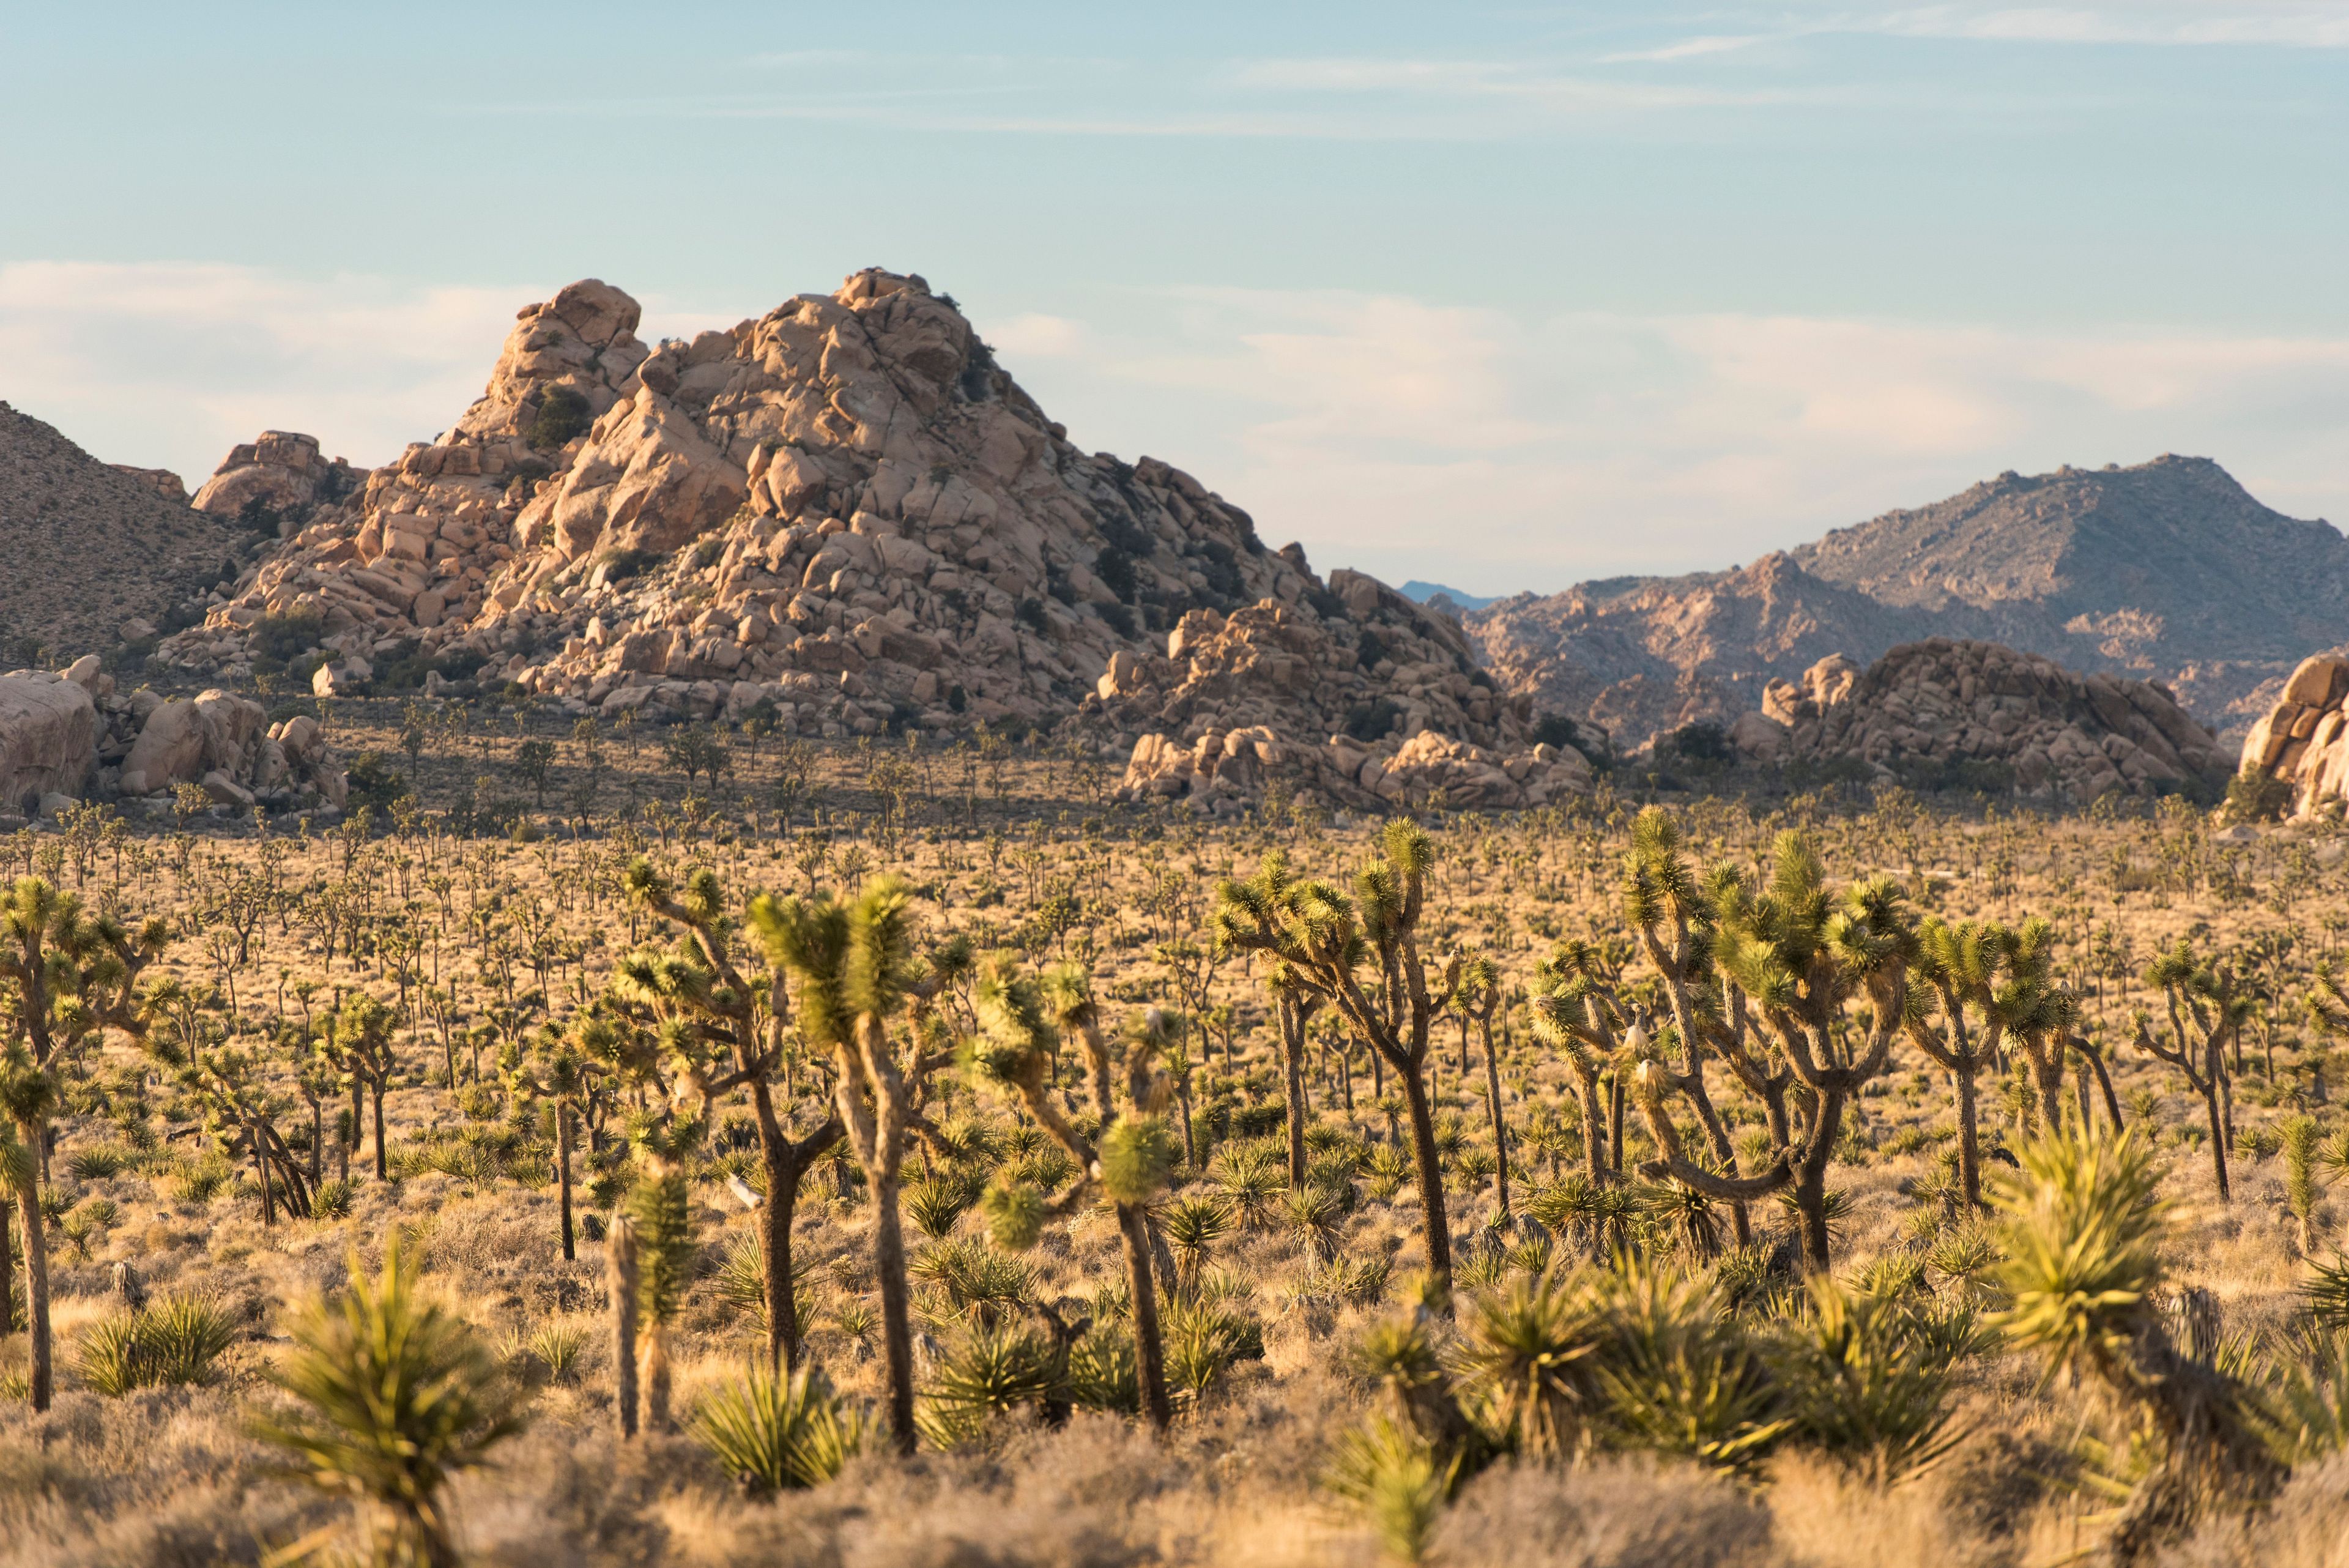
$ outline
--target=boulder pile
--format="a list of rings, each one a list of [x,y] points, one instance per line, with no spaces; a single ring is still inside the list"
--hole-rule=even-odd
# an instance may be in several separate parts
[[[2349,658],[2329,652],[2303,659],[2290,675],[2275,705],[2254,723],[2246,738],[2240,760],[2240,773],[2281,780],[2292,790],[2291,815],[2306,818],[2349,797]]]
[[[2149,792],[2209,775],[2222,763],[2216,736],[2185,712],[2166,685],[2068,670],[2046,659],[1989,642],[1933,638],[1895,648],[1862,672],[1840,655],[1814,663],[1799,683],[1775,680],[1765,691],[1764,711],[1730,729],[1741,755],[1755,762],[1857,758],[1889,778],[1910,770],[1936,771],[1971,763],[2010,769],[2016,792],[2027,797],[2085,804],[2109,791]]]
[[[1406,766],[1392,790],[1420,787],[1516,801],[1550,769],[1531,756],[1527,705],[1496,693],[1455,624],[1354,573],[1318,578],[1299,549],[1268,550],[1246,514],[1164,462],[1081,452],[1001,368],[952,301],[916,276],[868,269],[831,295],[802,295],[731,329],[647,345],[635,300],[598,280],[581,281],[520,312],[481,399],[440,439],[339,488],[299,477],[333,474],[309,439],[275,432],[233,452],[196,504],[242,511],[255,499],[305,519],[264,563],[157,657],[187,669],[243,676],[257,659],[311,659],[314,691],[352,690],[388,662],[548,695],[574,712],[703,718],[764,711],[785,732],[823,736],[996,724],[1073,727],[1105,748],[1154,734],[1226,794],[1245,793],[1259,730],[1281,756],[1315,758],[1302,784],[1368,800],[1363,762],[1391,765],[1406,742],[1433,730],[1466,750]]]
[[[1202,810],[1237,810],[1273,777],[1345,804],[1372,807],[1400,804],[1511,808],[1545,804],[1557,791],[1588,789],[1588,767],[1578,753],[1531,744],[1528,702],[1502,696],[1476,666],[1454,621],[1425,611],[1371,577],[1341,569],[1331,574],[1327,590],[1265,601],[1229,613],[1203,609],[1186,613],[1168,635],[1164,654],[1115,654],[1076,716],[1080,727],[1120,734],[1139,732],[1120,791],[1124,798],[1181,799]],[[1302,553],[1293,545],[1280,552],[1310,582]]]
[[[216,805],[282,811],[344,805],[348,789],[345,771],[313,718],[296,715],[273,726],[258,703],[212,690],[191,700],[168,700],[148,689],[122,694],[93,654],[58,672],[19,670],[0,676],[0,815],[53,815],[82,796],[106,801],[148,796],[159,809],[171,804],[175,785],[199,784]]]

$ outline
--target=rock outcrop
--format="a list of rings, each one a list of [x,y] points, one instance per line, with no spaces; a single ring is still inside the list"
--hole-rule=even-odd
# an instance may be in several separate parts
[[[2349,797],[2349,657],[2328,652],[2304,659],[2285,680],[2273,707],[2252,725],[2240,752],[2239,772],[2280,780],[2291,788],[2290,815],[2304,818],[2338,806]]]
[[[0,665],[48,659],[16,649],[28,641],[53,649],[113,647],[129,621],[161,622],[182,606],[191,617],[211,586],[233,580],[250,534],[172,499],[159,483],[159,471],[129,471],[100,462],[49,426],[0,403]]]
[[[2326,522],[2292,520],[2261,504],[2213,462],[2168,455],[2136,467],[1998,477],[1930,507],[1895,512],[1733,571],[1587,583],[1553,597],[1519,596],[1468,613],[1464,621],[1505,691],[1531,697],[1538,707],[1607,726],[1627,752],[1681,725],[1705,720],[1725,724],[1756,706],[1769,680],[1792,678],[1829,651],[1869,660],[1899,644],[1941,635],[1998,641],[2078,670],[2165,681],[2203,718],[2225,726],[2249,723],[2272,701],[2275,685],[2308,649],[2332,645],[2349,618],[2349,540]]]
[[[1840,655],[1817,662],[1796,682],[1773,681],[1761,712],[1731,732],[1741,754],[1753,761],[1857,759],[1889,777],[1964,779],[1969,764],[1992,767],[1971,776],[2005,779],[2024,797],[2084,805],[2110,791],[2151,792],[2210,776],[2224,762],[2215,736],[2184,711],[2166,686],[2098,673],[2081,676],[2043,657],[1982,641],[1935,639],[1895,648],[1862,672]]]
[[[155,795],[184,784],[201,784],[216,803],[248,807],[257,803],[282,810],[307,804],[344,805],[347,797],[347,777],[314,719],[301,714],[271,726],[258,703],[213,689],[190,700],[156,700],[152,692],[141,692],[128,710],[140,725],[120,765],[116,789],[124,796]]]
[[[30,816],[37,812],[44,795],[79,795],[97,764],[98,716],[89,688],[54,673],[20,670],[0,676],[0,812]]]
[[[1328,591],[1288,604],[1274,598],[1226,615],[1209,608],[1188,612],[1169,633],[1164,655],[1114,654],[1076,721],[1092,730],[1122,734],[1140,730],[1121,789],[1127,798],[1182,799],[1201,809],[1238,808],[1273,777],[1351,805],[1438,802],[1464,807],[1507,808],[1546,804],[1556,792],[1588,790],[1589,769],[1578,753],[1530,744],[1526,703],[1502,697],[1473,662],[1459,627],[1365,576],[1341,569],[1330,575]],[[1304,556],[1292,545],[1282,553],[1304,574]]]
[[[323,504],[237,595],[159,654],[185,668],[243,674],[268,643],[326,653],[331,669],[418,654],[562,700],[573,711],[706,716],[764,708],[802,734],[873,733],[888,725],[1051,724],[1075,717],[1105,742],[1151,731],[1198,737],[1258,724],[1318,747],[1391,678],[1401,690],[1365,739],[1433,726],[1480,747],[1522,743],[1526,710],[1491,691],[1458,628],[1361,577],[1323,585],[1298,554],[1267,550],[1247,514],[1166,463],[1081,452],[1005,371],[956,306],[917,277],[872,270],[723,331],[647,346],[632,298],[592,279],[521,311],[481,397],[435,444],[413,446],[337,504]]]
[[[164,469],[146,468],[117,463],[108,466],[148,486],[170,504],[182,506],[190,504],[190,496],[182,478],[175,472]]]
[[[252,524],[264,524],[284,532],[307,519],[318,507],[336,503],[355,492],[359,477],[346,459],[324,460],[316,436],[274,431],[263,432],[254,442],[236,445],[190,503],[199,511]]]

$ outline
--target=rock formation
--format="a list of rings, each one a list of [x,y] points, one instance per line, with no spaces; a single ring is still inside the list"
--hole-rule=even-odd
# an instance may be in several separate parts
[[[62,671],[16,670],[0,677],[0,815],[52,814],[75,799],[150,796],[162,808],[176,784],[200,784],[215,804],[281,811],[346,804],[347,776],[314,719],[301,714],[272,726],[257,702],[211,690],[191,700],[167,699],[147,688],[121,695],[96,656],[88,654]]]
[[[2187,713],[2166,686],[2099,673],[2080,676],[2040,656],[1986,642],[1936,638],[1894,649],[1862,672],[1840,655],[1817,662],[1797,682],[1772,681],[1761,713],[1746,715],[1730,732],[1742,755],[1755,762],[1859,760],[1889,777],[1963,779],[1967,764],[1987,764],[2026,797],[2084,805],[2110,791],[2149,792],[2210,776],[2224,762],[2215,736]]]
[[[237,574],[236,560],[251,543],[250,533],[169,498],[159,471],[126,471],[94,458],[51,427],[0,403],[0,665],[34,661],[26,641],[55,649],[111,647],[125,639],[129,622],[160,623],[182,605],[191,616],[205,589]]]
[[[1285,773],[1292,785],[1360,805],[1436,798],[1459,806],[1511,807],[1545,804],[1553,793],[1588,788],[1589,770],[1579,754],[1529,744],[1526,704],[1502,697],[1473,662],[1460,628],[1364,575],[1339,569],[1327,589],[1292,604],[1271,599],[1226,615],[1211,609],[1189,611],[1168,635],[1165,655],[1115,654],[1078,715],[1079,725],[1118,734],[1141,730],[1122,788],[1127,797],[1182,798],[1203,809],[1237,805],[1258,794],[1267,777]],[[1303,554],[1291,545],[1281,553],[1304,574]]]
[[[2239,772],[2280,780],[2291,788],[2291,815],[2307,818],[2349,799],[2349,656],[2328,652],[2304,659],[2285,680],[2273,707],[2253,724],[2242,746]]]
[[[316,436],[272,431],[263,432],[254,442],[236,445],[210,479],[200,488],[191,504],[199,511],[254,524],[264,524],[282,532],[311,516],[318,507],[336,503],[355,492],[359,478],[346,459],[324,460]]]
[[[1696,720],[1727,722],[1756,706],[1769,680],[1791,678],[1830,651],[1870,659],[1900,643],[1947,634],[1997,641],[2077,669],[2168,682],[2199,715],[2221,725],[2248,724],[2271,700],[2274,684],[2308,649],[2334,643],[2349,613],[2349,541],[2327,523],[2293,520],[2261,505],[2210,461],[2167,456],[2137,467],[1999,477],[1931,506],[1888,514],[1730,572],[1591,582],[1547,597],[1522,595],[1467,614],[1464,623],[1505,691],[1531,696],[1538,707],[1608,726],[1623,750]]]
[[[1428,729],[1495,753],[1525,750],[1527,708],[1495,692],[1456,626],[1351,573],[1323,585],[1299,552],[1265,549],[1247,514],[1164,462],[1081,452],[1000,367],[956,306],[919,278],[871,270],[726,330],[647,347],[635,300],[591,279],[520,312],[482,396],[436,444],[413,446],[338,502],[326,498],[238,594],[158,654],[187,669],[243,673],[271,641],[326,655],[321,680],[341,682],[386,656],[419,654],[591,711],[733,716],[761,705],[802,734],[873,733],[894,722],[949,730],[984,720],[1045,725],[1072,719],[1103,742],[1172,733],[1192,753],[1205,736],[1258,727],[1318,756],[1334,732],[1387,753]],[[315,466],[315,445],[279,436],[238,451],[197,501],[226,505],[278,450]]]

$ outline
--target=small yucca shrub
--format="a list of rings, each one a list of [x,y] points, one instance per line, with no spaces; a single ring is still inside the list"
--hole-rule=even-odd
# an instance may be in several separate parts
[[[339,1179],[329,1179],[321,1182],[314,1193],[312,1200],[312,1216],[320,1221],[347,1218],[352,1210],[355,1189],[351,1181]]]
[[[866,1425],[861,1413],[839,1400],[820,1371],[811,1366],[782,1379],[754,1360],[740,1381],[722,1385],[699,1402],[688,1427],[688,1436],[739,1483],[756,1493],[810,1488],[833,1479],[863,1447]]]
[[[1384,1547],[1398,1559],[1415,1563],[1424,1559],[1435,1526],[1459,1481],[1463,1459],[1458,1453],[1441,1453],[1413,1428],[1381,1415],[1340,1438],[1322,1480],[1328,1490],[1361,1506]]]
[[[122,1151],[110,1146],[100,1145],[76,1151],[66,1160],[66,1169],[75,1179],[85,1181],[109,1179],[119,1174],[129,1165],[129,1157]]]
[[[1776,1366],[1792,1410],[1795,1434],[1875,1486],[1889,1486],[1932,1465],[1958,1441],[1947,1402],[1956,1362],[1915,1334],[1915,1311],[1896,1293],[1853,1292],[1824,1275],[1810,1282],[1809,1313],[1789,1327]]]
[[[107,1397],[120,1397],[139,1388],[200,1384],[209,1379],[214,1364],[238,1336],[235,1320],[216,1303],[191,1297],[168,1297],[129,1314],[102,1320],[87,1333],[80,1345],[78,1370],[84,1385]]]

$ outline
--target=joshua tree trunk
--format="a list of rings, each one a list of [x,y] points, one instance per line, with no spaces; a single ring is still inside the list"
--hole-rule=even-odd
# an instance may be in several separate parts
[[[1972,1072],[1953,1069],[1949,1075],[1955,1094],[1958,1127],[1957,1153],[1958,1174],[1963,1200],[1970,1211],[1982,1207],[1978,1132],[1979,1114],[1977,1085]]]
[[[563,1256],[566,1262],[575,1261],[572,1165],[573,1132],[570,1104],[567,1099],[558,1099],[555,1106],[558,1186]]]
[[[638,1273],[634,1225],[625,1215],[615,1214],[606,1233],[607,1287],[614,1335],[615,1404],[622,1438],[630,1438],[637,1433],[636,1349]]]
[[[36,1414],[49,1409],[53,1389],[52,1354],[46,1243],[37,1183],[28,1181],[20,1188],[18,1196],[24,1239],[26,1317],[29,1339],[30,1404]],[[28,1147],[37,1147],[38,1130],[24,1128]]]
[[[1439,1168],[1431,1109],[1425,1085],[1416,1073],[1398,1072],[1409,1111],[1421,1199],[1423,1211],[1428,1266],[1431,1273],[1448,1290],[1453,1267],[1442,1173]]]
[[[385,1085],[379,1079],[371,1085],[376,1175],[378,1181],[388,1181],[388,1158],[384,1106]]]
[[[885,1366],[888,1379],[889,1416],[893,1444],[902,1453],[912,1453],[916,1445],[912,1347],[904,1241],[899,1207],[900,1177],[895,1162],[867,1172],[870,1197],[874,1211],[872,1244],[882,1304]]]
[[[1482,1030],[1486,1069],[1488,1109],[1495,1151],[1496,1184],[1500,1214],[1504,1221],[1510,1218],[1510,1165],[1506,1131],[1502,1112],[1496,1055],[1494,1049],[1488,1023]]]
[[[771,1087],[765,1079],[755,1079],[750,1086],[768,1189],[760,1219],[770,1366],[795,1369],[801,1355],[802,1339],[792,1278],[791,1231],[801,1185],[809,1168],[843,1136],[843,1126],[836,1117],[805,1139],[793,1143],[775,1113]]]
[[[6,1211],[5,1204],[0,1204],[0,1343],[4,1343],[16,1326],[13,1285],[15,1275],[13,1235],[13,1220]]]
[[[1820,1090],[1817,1119],[1795,1175],[1793,1189],[1801,1217],[1806,1270],[1821,1275],[1831,1271],[1831,1242],[1826,1217],[1826,1174],[1840,1128],[1845,1096],[1839,1089]]]
[[[2217,1189],[2221,1201],[2231,1201],[2226,1143],[2225,1118],[2221,1109],[2217,1075],[2214,1070],[2202,1085],[2202,1096],[2205,1102]],[[2215,1069],[2219,1053],[2214,1045],[2211,1054]]]
[[[1298,998],[1285,992],[1277,999],[1278,1023],[1280,1034],[1286,1112],[1288,1179],[1292,1187],[1303,1186],[1307,1174],[1305,1132],[1307,1116],[1303,1074],[1306,1010]]]
[[[1129,1273],[1134,1331],[1137,1378],[1143,1409],[1155,1427],[1163,1430],[1171,1423],[1171,1407],[1165,1383],[1157,1293],[1152,1271],[1152,1253],[1147,1228],[1146,1210],[1138,1205],[1118,1204],[1117,1212]]]

